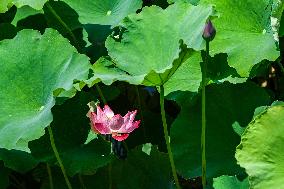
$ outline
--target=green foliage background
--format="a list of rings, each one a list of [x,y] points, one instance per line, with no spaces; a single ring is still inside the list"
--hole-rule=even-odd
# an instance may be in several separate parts
[[[210,44],[210,56],[207,73],[208,83],[206,94],[207,114],[207,158],[208,188],[223,189],[223,188],[248,189],[284,188],[283,183],[283,130],[284,70],[281,57],[283,42],[283,2],[276,0],[167,0],[104,0],[64,0],[60,1],[36,0],[1,0],[0,6],[0,188],[22,185],[27,188],[51,188],[48,172],[50,167],[55,188],[67,188],[50,145],[49,137],[46,127],[50,125],[54,133],[55,141],[73,188],[164,188],[174,188],[172,176],[163,135],[159,103],[158,86],[165,86],[167,119],[169,127],[171,145],[177,170],[183,188],[189,185],[200,185],[201,167],[200,137],[201,133],[201,82],[205,43],[202,34],[206,20],[211,19],[217,31],[216,37]],[[112,145],[102,136],[91,136],[89,121],[86,115],[88,111],[87,103],[91,101],[102,100],[97,89],[98,85],[113,111],[123,114],[129,110],[138,109],[138,117],[142,122],[140,128],[133,132],[124,144],[128,149],[128,156],[124,161],[111,153]],[[142,146],[148,142],[152,145],[149,155],[142,151]]]

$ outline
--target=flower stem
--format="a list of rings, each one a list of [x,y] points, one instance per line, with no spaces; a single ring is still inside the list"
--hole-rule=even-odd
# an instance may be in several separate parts
[[[161,112],[162,120],[163,124],[164,134],[165,139],[168,153],[173,175],[177,189],[178,189],[182,188],[180,187],[178,179],[174,162],[173,155],[171,149],[169,138],[167,125],[165,112],[164,105],[164,87],[162,84],[160,87],[160,102]]]
[[[46,164],[48,176],[49,177],[49,181],[50,189],[54,189],[53,180],[51,170],[49,164],[48,163]]]
[[[202,65],[203,66],[202,71],[202,123],[201,142],[202,160],[202,183],[203,189],[207,188],[206,187],[206,93],[207,77],[206,73],[207,71],[207,67],[209,55],[209,42],[210,41],[206,40],[206,49],[205,60]]]
[[[51,146],[53,150],[55,156],[63,174],[66,184],[68,188],[68,189],[72,189],[72,187],[67,175],[63,164],[58,152],[58,151],[55,144],[53,135],[52,130],[50,126],[50,125],[46,128],[48,128],[48,130],[50,138]]]

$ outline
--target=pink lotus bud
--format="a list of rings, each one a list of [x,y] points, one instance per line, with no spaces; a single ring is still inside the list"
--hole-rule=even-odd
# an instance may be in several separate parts
[[[97,111],[96,113],[92,111],[90,112],[89,117],[91,121],[92,128],[95,132],[106,135],[107,134],[111,134],[113,138],[119,141],[125,140],[133,130],[139,127],[140,121],[141,120],[135,121],[134,120],[135,116],[137,112],[137,110],[130,112],[129,112],[123,117],[119,114],[114,114],[114,113],[107,104],[104,106],[103,110],[101,109],[99,105],[97,105]]]
[[[205,25],[205,26],[202,37],[207,41],[212,41],[214,38],[216,34],[216,30],[213,25],[211,21],[209,20],[208,20]]]

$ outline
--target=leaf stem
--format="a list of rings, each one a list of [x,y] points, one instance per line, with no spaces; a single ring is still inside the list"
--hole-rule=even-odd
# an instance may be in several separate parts
[[[96,83],[95,85],[96,89],[98,92],[100,97],[103,102],[104,105],[108,104],[107,103],[107,101],[103,94],[103,93],[99,85]],[[108,166],[108,170],[109,182],[109,189],[112,189],[112,163],[110,162]],[[113,145],[112,143],[111,145]]]
[[[22,185],[20,181],[12,174],[11,174],[8,176],[12,179],[10,180],[13,180],[13,182],[11,182],[11,185],[15,186],[17,189],[25,189]]]
[[[83,189],[87,189],[85,185],[81,174],[78,174],[79,181],[82,188]]]
[[[106,98],[105,98],[99,85],[96,83],[95,85],[96,89],[98,92],[100,97],[104,104],[105,106],[107,103]]]
[[[53,135],[52,130],[50,126],[50,125],[46,128],[48,128],[48,130],[50,138],[51,146],[53,150],[55,156],[63,174],[66,184],[68,188],[68,189],[72,189],[72,187],[67,175],[63,164],[58,152],[58,151],[55,144]]]
[[[173,155],[171,149],[169,138],[167,124],[166,120],[166,116],[164,106],[164,87],[162,84],[160,87],[160,103],[161,113],[163,125],[164,135],[166,143],[168,153],[171,166],[172,172],[175,182],[177,189],[181,189],[178,179],[174,162]]]
[[[284,73],[284,68],[281,62],[281,60],[280,58],[277,62],[278,66],[279,66],[282,73],[283,75]]]
[[[76,38],[71,29],[61,18],[53,8],[48,1],[45,5],[46,5],[46,6],[54,16],[65,29],[72,39],[74,43],[79,50],[80,46]]]
[[[206,187],[206,94],[207,76],[207,67],[209,56],[209,42],[210,41],[206,40],[206,49],[205,60],[202,65],[203,66],[202,73],[202,125],[201,138],[201,142],[202,160],[202,183],[203,189],[207,188]]]
[[[51,169],[48,163],[47,162],[46,166],[49,179],[49,181],[50,189],[54,189],[53,180],[52,176]]]
[[[137,97],[138,105],[138,109],[140,110],[139,112],[141,120],[141,123],[143,131],[144,139],[146,139],[146,132],[144,123],[144,119],[142,111],[142,106],[141,99],[138,87],[139,86],[135,85],[135,89]]]

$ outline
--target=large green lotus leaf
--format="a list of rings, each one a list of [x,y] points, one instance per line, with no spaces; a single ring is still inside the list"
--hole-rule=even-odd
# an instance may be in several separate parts
[[[87,93],[83,92],[78,92],[75,97],[67,100],[62,104],[56,105],[52,108],[53,120],[51,124],[50,124],[52,129],[55,142],[59,153],[63,153],[65,152],[81,146],[86,140],[88,133],[90,129],[89,120],[86,115],[89,110],[87,104],[91,101],[96,101],[97,96],[92,92]],[[45,135],[40,138],[29,143],[29,147],[33,156],[37,159],[43,161],[47,161],[54,158],[54,154],[50,144],[49,134],[46,131]]]
[[[83,25],[84,28],[83,33],[83,37],[84,39],[87,43],[85,50],[86,54],[91,58],[91,62],[93,62],[97,61],[100,57],[107,56],[108,53],[106,48],[105,45],[105,41],[109,35],[113,32],[111,26],[107,25],[91,24],[87,24]]]
[[[38,30],[39,31],[43,34],[48,27],[44,14],[34,14],[22,19],[17,22],[17,27],[19,30],[28,29]]]
[[[42,9],[43,6],[46,1],[49,1],[47,0],[1,0],[0,7],[0,13],[3,12],[5,12],[13,5],[17,6],[19,8],[23,6],[27,5],[33,8],[38,10]]]
[[[179,67],[185,61],[196,54],[196,53],[191,50],[184,48],[180,53],[179,57],[173,63],[173,67],[160,74],[156,74],[156,73],[152,71],[148,74],[136,75],[132,75],[116,67],[116,63],[106,58],[100,58],[93,66],[93,75],[86,83],[90,86],[101,81],[105,84],[109,85],[115,81],[119,80],[120,81],[126,81],[133,85],[141,84],[148,86],[155,86],[160,85],[167,82]],[[181,89],[179,88],[181,87],[168,85],[167,92]],[[201,74],[197,72],[197,76],[195,76],[189,77],[190,81],[192,81]],[[196,87],[200,86],[195,85],[190,88]],[[186,70],[190,75],[190,71]],[[193,67],[194,69],[194,66],[189,66],[190,68]]]
[[[12,150],[0,149],[0,160],[3,160],[5,167],[7,167],[21,173],[24,173],[34,168],[38,163],[38,161],[29,153],[21,151],[16,150]]]
[[[63,31],[68,32],[68,29],[72,31],[78,28],[81,28],[82,26],[78,20],[79,15],[64,2],[60,1],[56,1],[52,2],[53,1],[46,3],[44,7],[43,8],[44,13],[47,20],[48,25],[55,29],[59,31]]]
[[[60,32],[61,36],[62,35],[69,40],[72,45],[77,48],[79,52],[82,52],[82,49],[85,47],[86,43],[83,39],[82,30],[83,25],[79,22],[78,17],[79,17],[77,13],[64,2],[62,1],[50,1],[45,4],[43,8],[45,18],[47,22],[48,26],[48,27],[53,28]]]
[[[201,0],[167,0],[168,3],[172,3],[181,1],[188,2],[194,5],[199,4],[197,3]]]
[[[86,37],[90,43],[99,45],[100,44],[104,43],[104,42],[107,38],[112,32],[112,31],[111,27],[107,25],[90,24],[86,24],[85,23],[84,28],[86,31],[87,37]]]
[[[188,3],[177,3],[170,6],[165,10],[157,6],[145,7],[142,12],[136,15],[130,15],[124,19],[121,25],[127,30],[120,36],[115,35],[107,39],[106,44],[109,54],[114,61],[116,67],[132,76],[147,76],[143,84],[146,85],[159,85],[165,83],[169,77],[177,70],[178,66],[188,58],[188,51],[183,51],[185,48],[180,39],[190,48],[199,49],[203,48],[204,42],[201,35],[206,20],[212,12],[212,6],[194,6]],[[176,65],[173,64],[176,59]],[[172,66],[175,68],[171,70]]]
[[[279,56],[271,28],[270,20],[271,10],[271,1],[267,0],[241,0],[237,1],[227,0],[203,0],[202,2],[215,5],[220,17],[213,20],[213,23],[216,28],[217,32],[215,39],[210,44],[210,54],[224,53],[228,53],[228,62],[231,67],[235,68],[240,75],[244,77],[248,76],[251,69],[254,65],[265,59],[273,61]]]
[[[104,189],[108,188],[125,189],[129,188],[130,189],[155,189],[159,188],[164,189],[172,189],[171,184],[171,170],[167,154],[159,152],[156,147],[152,147],[151,155],[148,155],[142,151],[140,147],[129,151],[127,159],[122,160],[118,159],[113,162],[110,166],[106,166],[101,168],[93,175],[80,175],[81,179],[81,185],[77,176],[74,176],[70,181],[72,184],[73,188],[82,188],[82,183],[88,188]],[[54,189],[67,189],[64,179],[60,170],[56,169],[51,169],[54,176]],[[49,181],[47,177],[43,184],[43,189],[50,189]],[[87,161],[96,161],[95,156],[93,159]],[[111,183],[112,187],[109,187]],[[83,156],[85,155],[81,154]]]
[[[72,7],[79,15],[79,21],[83,24],[92,24],[111,25],[115,26],[116,25],[124,18],[128,15],[135,12],[142,7],[142,1],[140,0],[103,0],[105,1],[97,0],[63,0]]]
[[[126,81],[132,84],[137,84],[135,85],[142,83],[145,76],[144,75],[138,76],[134,76],[130,75],[126,72],[120,69],[115,67],[115,65],[112,61],[105,58],[100,58],[92,67],[93,72],[93,76],[87,81],[86,82],[90,87],[99,82],[102,81],[104,84],[109,85],[118,80],[119,81]]]
[[[236,153],[236,158],[241,166],[245,168],[249,176],[250,185],[252,189],[283,188],[284,176],[284,161],[283,157],[284,151],[284,139],[283,135],[284,131],[284,103],[280,103],[270,107],[265,111],[256,116],[248,126],[241,138],[241,142],[237,148]]]
[[[214,181],[213,184],[214,189],[249,189],[249,185],[248,178],[247,178],[242,181],[238,180],[238,178],[234,176],[228,176],[224,175],[217,178],[214,178],[213,181]]]
[[[38,31],[30,30],[26,30],[20,31],[14,39],[9,40],[5,40],[0,43],[0,69],[0,86],[1,90],[0,95],[0,114],[2,115],[0,119],[0,147],[8,149],[16,149],[25,151],[29,151],[28,146],[28,142],[38,138],[44,134],[44,128],[49,125],[52,120],[52,115],[50,110],[54,104],[53,90],[60,88],[67,90],[72,89],[74,79],[83,80],[87,78],[88,73],[90,66],[88,62],[88,58],[77,53],[74,47],[72,47],[66,39],[62,37],[59,33],[52,29],[47,29],[43,36]]]
[[[164,85],[165,89],[165,95],[166,95],[174,91],[186,91],[197,92],[201,82],[202,76],[201,70],[200,63],[202,60],[200,52],[193,52],[192,56],[187,59]]]
[[[156,189],[157,187],[165,189],[170,188],[171,180],[171,171],[169,161],[167,154],[159,152],[156,147],[152,147],[150,156],[143,152],[141,148],[137,148],[129,153],[126,161],[118,161],[114,162],[112,170],[113,176],[117,189],[131,188],[144,189],[142,188],[152,189]],[[126,178],[132,178],[130,179],[124,179]]]
[[[239,144],[240,138],[234,131],[232,127],[233,123],[237,121],[241,126],[245,125],[250,121],[256,107],[268,104],[270,100],[268,95],[264,89],[259,87],[252,83],[236,84],[236,85],[225,83],[220,85],[215,84],[209,85],[206,89],[206,118],[207,122],[206,141],[207,172],[208,178],[217,177],[226,174],[238,174],[241,170],[234,157],[235,147]],[[181,108],[181,112],[173,123],[171,131],[171,142],[176,166],[179,173],[185,177],[196,177],[201,175],[201,153],[200,149],[201,123],[201,99],[200,95],[194,100],[190,94],[187,100],[180,101]]]
[[[107,167],[98,171],[94,176],[88,177],[83,177],[85,184],[99,189],[110,188],[110,170],[111,172],[112,184],[112,188],[123,189],[128,188],[145,189],[143,188],[152,189],[160,188],[163,189],[171,189],[171,171],[169,161],[167,154],[159,152],[156,147],[152,147],[152,149],[149,155],[143,152],[140,146],[128,152],[127,159],[123,160],[117,160],[112,163],[111,168]],[[99,184],[93,185],[96,183],[101,183]],[[130,177],[132,179],[126,179]]]
[[[179,54],[178,58],[173,61],[172,66],[171,68],[166,70],[162,73],[157,73],[154,71],[150,71],[145,77],[143,83],[143,85],[150,86],[156,86],[160,85],[165,84],[178,69],[188,58],[192,56],[192,54],[193,54],[191,49],[187,49],[184,45],[181,44],[181,50]]]
[[[23,19],[29,16],[30,16],[43,13],[43,10],[38,10],[34,9],[29,6],[24,6],[22,7],[17,9],[16,15],[15,16],[12,22],[12,24],[16,26],[18,21]]]
[[[112,156],[110,156],[111,148],[111,144],[100,138],[94,140],[87,144],[79,147],[77,147],[62,154],[62,160],[66,166],[66,171],[67,171],[69,175],[73,176],[78,173],[86,175],[90,175],[94,174],[99,167],[102,167],[106,165],[112,160]]]
[[[230,76],[232,78],[239,79],[243,79],[241,78],[240,78],[235,69],[229,66],[227,60],[227,54],[223,53],[219,53],[221,54],[218,54],[213,57],[209,57],[209,62],[207,65],[207,76],[210,80],[210,83],[214,82],[215,83],[219,83],[220,81],[229,80]],[[204,57],[205,55],[205,53],[201,53],[203,54]],[[245,78],[244,78],[245,80],[247,79]]]
[[[166,95],[174,91],[186,91],[197,92],[201,82],[202,77],[201,68],[200,64],[202,64],[201,52],[193,52],[191,56],[186,60],[165,84],[165,93]],[[210,78],[210,83],[221,83],[227,81],[234,84],[238,83],[242,83],[246,81],[246,78],[240,78],[235,69],[229,66],[226,59],[228,55],[221,53],[209,58],[209,62],[207,66],[207,76],[209,80]]]
[[[12,5],[10,3],[11,0],[3,0],[2,2],[1,0],[0,7],[0,13],[6,12]]]

